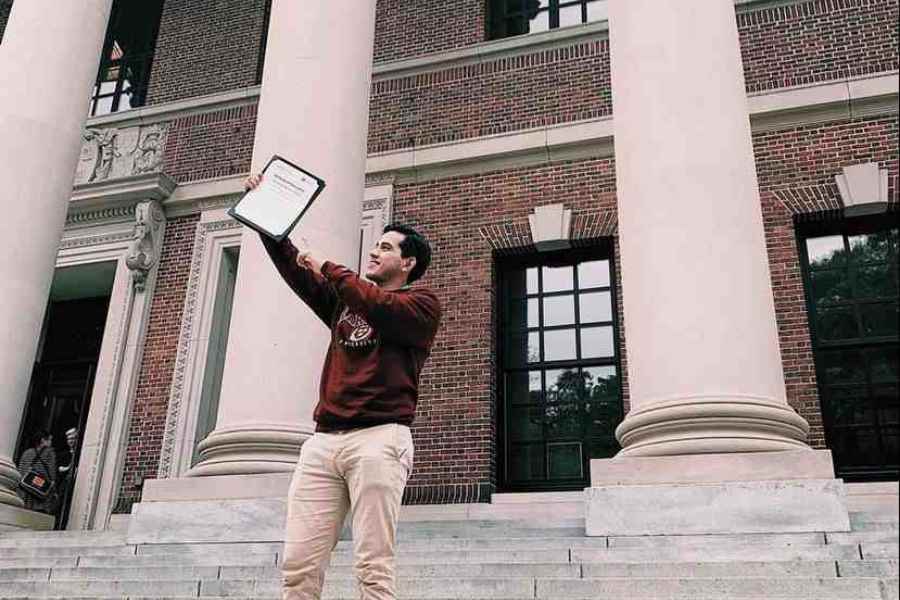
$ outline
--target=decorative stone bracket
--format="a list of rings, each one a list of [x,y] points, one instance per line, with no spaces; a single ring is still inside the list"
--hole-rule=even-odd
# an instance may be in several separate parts
[[[570,248],[571,221],[572,211],[564,208],[562,203],[535,207],[533,214],[528,216],[533,242],[538,251],[549,251]]]
[[[888,204],[888,170],[879,168],[878,164],[874,162],[844,167],[841,173],[835,176],[835,181],[838,187],[845,209],[845,216],[856,216],[886,212]]]
[[[144,291],[149,272],[158,262],[162,246],[162,237],[165,221],[165,217],[160,203],[154,200],[138,203],[135,208],[136,221],[132,240],[126,258],[126,265],[131,270],[136,292]]]

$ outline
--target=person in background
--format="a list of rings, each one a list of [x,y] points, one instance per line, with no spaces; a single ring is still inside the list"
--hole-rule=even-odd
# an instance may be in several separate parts
[[[52,445],[52,436],[47,430],[39,429],[32,435],[30,447],[25,450],[20,458],[18,465],[19,472],[23,476],[33,470],[55,483],[57,479],[56,455]],[[19,493],[23,500],[27,509],[50,514],[55,514],[57,494],[54,485],[49,497],[45,499],[41,499],[20,489]]]
[[[58,470],[59,474],[58,483],[57,487],[60,495],[60,513],[57,522],[57,528],[64,528],[66,524],[70,507],[70,501],[74,488],[75,476],[77,469],[77,462],[76,453],[79,436],[79,428],[73,427],[65,431],[67,446],[67,452],[64,457],[67,464],[60,466]]]

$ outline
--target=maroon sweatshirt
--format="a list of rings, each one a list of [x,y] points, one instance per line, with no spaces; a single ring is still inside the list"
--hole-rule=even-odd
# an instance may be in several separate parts
[[[297,250],[287,237],[281,244],[264,236],[260,236],[268,253],[282,277],[295,292],[331,330],[331,339],[321,375],[320,398],[314,413],[318,431],[332,431],[390,423],[411,424],[414,418],[418,395],[419,378],[437,332],[441,311],[440,303],[432,291],[420,287],[386,291],[362,279],[347,267],[325,261],[319,275],[296,265]]]

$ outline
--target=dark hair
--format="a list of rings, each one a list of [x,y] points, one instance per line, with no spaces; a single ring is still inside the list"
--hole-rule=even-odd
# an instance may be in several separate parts
[[[33,432],[30,438],[31,446],[29,447],[36,448],[41,444],[41,442],[45,439],[51,436],[51,434],[48,430],[44,429],[38,429]]]
[[[411,283],[422,277],[430,264],[431,258],[431,248],[427,239],[411,227],[399,224],[389,224],[384,228],[383,233],[393,232],[397,232],[404,235],[404,239],[400,242],[401,257],[406,258],[411,256],[416,258],[416,263],[409,275],[407,279],[407,283]]]

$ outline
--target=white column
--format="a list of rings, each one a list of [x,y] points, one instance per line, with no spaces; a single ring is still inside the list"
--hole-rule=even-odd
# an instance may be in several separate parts
[[[611,60],[622,281],[632,410],[616,432],[626,457],[804,449],[808,424],[787,405],[752,145],[742,63],[732,0],[612,0],[610,4]]]
[[[3,215],[0,219],[0,235],[5,249],[0,255],[0,281],[4,282],[0,308],[0,488],[0,504],[22,505],[14,492],[19,477],[11,460],[21,420],[58,246],[71,193],[91,91],[97,72],[112,0],[81,0],[72,3],[53,0],[15,1],[0,46],[0,174]]]
[[[374,39],[375,0],[273,0],[252,164],[252,171],[260,171],[271,156],[277,152],[326,180],[326,188],[291,237],[303,236],[333,259],[355,266],[364,184],[368,115]],[[189,475],[219,475],[287,471],[295,464],[300,444],[313,431],[312,412],[318,398],[318,383],[330,333],[278,276],[255,233],[244,231],[216,429],[200,444],[201,460]]]

